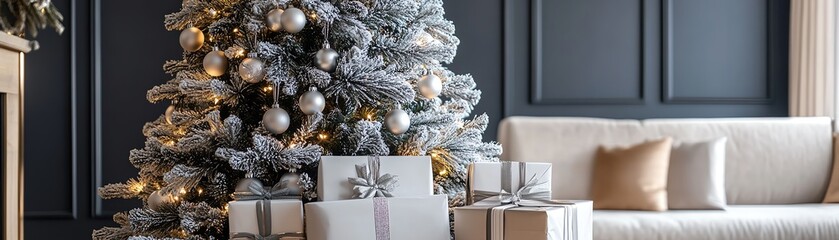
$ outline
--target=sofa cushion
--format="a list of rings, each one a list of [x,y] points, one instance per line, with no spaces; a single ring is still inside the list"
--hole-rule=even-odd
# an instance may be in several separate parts
[[[728,204],[773,204],[818,203],[823,199],[830,177],[832,157],[832,125],[830,118],[813,117],[811,118],[764,118],[742,119],[656,119],[646,120],[642,123],[648,130],[683,141],[700,141],[723,136],[727,136],[726,153],[726,195]]]
[[[554,199],[591,199],[591,178],[595,151],[599,145],[624,145],[667,136],[682,141],[701,141],[724,136],[728,138],[726,145],[726,195],[728,204],[768,204],[817,203],[823,200],[830,179],[832,160],[832,126],[830,118],[822,117],[792,118],[690,119],[614,120],[607,119],[566,117],[511,117],[502,121],[499,127],[499,141],[504,148],[501,160],[544,162],[552,163],[552,194]]]
[[[672,139],[666,138],[658,140],[645,142],[627,147],[600,147],[597,152],[595,162],[592,184],[592,195],[595,209],[615,209],[663,211],[668,209],[667,198],[668,167],[670,155]]]
[[[839,203],[839,142],[837,138],[839,135],[834,134],[834,146],[832,175],[831,180],[826,194],[823,202],[828,203]]]
[[[593,234],[595,240],[610,240],[614,239],[629,240],[638,240],[659,239],[702,240],[711,239],[722,240],[731,239],[742,240],[759,239],[763,240],[782,239],[839,239],[839,204],[793,204],[789,205],[747,205],[729,206],[726,211],[708,210],[674,210],[663,212],[596,210],[593,214]]]
[[[714,140],[698,142],[680,142],[674,143],[670,158],[667,187],[669,209],[725,209],[726,205],[725,188],[725,148],[726,138],[722,137]]]

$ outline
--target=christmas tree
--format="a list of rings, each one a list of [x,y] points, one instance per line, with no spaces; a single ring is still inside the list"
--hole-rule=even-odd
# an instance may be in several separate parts
[[[116,214],[113,219],[121,226],[103,228],[93,232],[94,239],[161,239],[165,238],[227,239],[227,205],[238,182],[244,179],[257,179],[267,184],[276,182],[281,178],[292,178],[299,184],[303,200],[316,199],[317,165],[321,155],[402,155],[431,157],[436,193],[448,195],[452,207],[463,203],[467,164],[476,161],[496,161],[501,149],[499,145],[481,141],[488,122],[487,115],[469,117],[481,94],[470,75],[456,75],[443,65],[452,61],[459,43],[453,23],[444,19],[443,0],[185,0],[180,11],[165,16],[167,30],[181,31],[180,43],[184,50],[183,59],[165,62],[164,70],[174,78],[148,91],[147,98],[152,103],[171,103],[165,114],[144,126],[145,147],[131,151],[129,161],[140,170],[138,176],[124,183],[110,184],[99,189],[102,198],[136,198],[144,201],[143,207]]]
[[[55,29],[56,32],[60,34],[63,32],[64,28],[62,24],[63,16],[50,0],[0,0],[0,30],[12,35],[23,37],[28,33],[32,37],[37,36],[38,31],[49,26]]]

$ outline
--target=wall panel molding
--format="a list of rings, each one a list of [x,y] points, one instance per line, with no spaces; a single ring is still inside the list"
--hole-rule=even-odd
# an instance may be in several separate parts
[[[109,218],[118,211],[108,209],[104,209],[102,202],[104,200],[97,193],[99,187],[103,186],[102,135],[102,75],[101,32],[101,23],[102,19],[101,10],[102,0],[92,0],[91,5],[91,72],[92,76],[91,89],[91,102],[92,106],[91,115],[91,134],[92,176],[92,185],[91,189],[92,199],[92,214],[94,218]]]
[[[78,39],[77,30],[78,26],[77,1],[69,1],[70,5],[70,15],[66,16],[64,24],[69,23],[69,38],[70,56],[67,62],[70,70],[69,80],[70,84],[70,99],[66,102],[70,107],[70,121],[68,125],[70,132],[70,139],[68,139],[71,154],[69,155],[70,166],[69,170],[71,178],[66,181],[70,188],[70,194],[66,197],[70,203],[70,208],[62,210],[52,210],[48,211],[40,210],[24,210],[23,214],[25,219],[78,219],[78,173],[77,169],[78,161],[78,138],[76,128],[78,120],[77,95],[78,73],[77,68],[79,58],[77,54]],[[24,191],[36,191],[36,189],[25,187],[26,183],[24,180]],[[26,155],[24,155],[24,161],[26,161]],[[26,106],[22,107],[25,111]]]
[[[644,22],[644,13],[643,0],[638,0],[638,16],[637,23],[639,27],[638,38],[638,90],[637,97],[554,97],[546,96],[545,91],[543,73],[544,69],[543,60],[543,54],[545,49],[543,47],[543,29],[544,25],[543,20],[543,0],[530,0],[530,59],[531,63],[530,70],[530,102],[535,105],[571,105],[575,104],[580,105],[607,104],[643,104],[645,99],[644,88],[645,77],[644,72]],[[585,79],[574,79],[578,81],[585,81]],[[505,27],[512,27],[508,22]]]
[[[772,60],[776,54],[773,50],[773,28],[771,20],[773,7],[772,0],[766,0],[766,33],[765,37],[766,41],[766,56],[764,64],[766,73],[766,77],[762,83],[765,84],[765,88],[764,96],[760,97],[735,97],[693,96],[678,96],[674,89],[676,84],[678,84],[678,79],[674,79],[674,48],[673,44],[674,38],[674,31],[673,0],[662,0],[662,54],[662,100],[664,103],[683,104],[770,104],[773,100],[773,82],[777,77],[772,72]]]

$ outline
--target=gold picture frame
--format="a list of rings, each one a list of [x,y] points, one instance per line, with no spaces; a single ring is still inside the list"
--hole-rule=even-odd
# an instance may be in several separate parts
[[[2,98],[2,131],[2,145],[3,193],[3,239],[23,239],[23,137],[22,133],[23,127],[23,113],[24,55],[31,50],[28,40],[0,32],[0,98]]]

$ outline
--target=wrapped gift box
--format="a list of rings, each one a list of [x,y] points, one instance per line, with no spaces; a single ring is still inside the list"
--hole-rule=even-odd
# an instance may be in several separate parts
[[[263,228],[270,226],[270,229],[263,229],[269,233],[288,237],[282,239],[299,239],[291,237],[297,236],[302,237],[304,229],[303,210],[302,200],[282,199],[284,200],[260,200],[238,201],[231,201],[228,206],[230,231],[232,240],[234,233],[245,233],[257,235],[261,235],[259,223],[267,224]],[[259,207],[257,205],[266,203],[269,207],[268,211],[262,212],[259,211],[265,206]],[[259,217],[263,217],[263,221],[259,221]],[[264,213],[271,213],[264,217]],[[237,239],[249,239],[247,238],[234,238]]]
[[[443,195],[431,195],[433,196],[417,197],[372,198],[365,199],[308,203],[305,205],[307,237],[310,240],[338,240],[349,239],[372,240],[380,239],[417,240],[450,240],[450,234],[447,197]]]
[[[522,195],[531,199],[542,199],[547,200],[551,199],[551,163],[519,162],[501,161],[503,162],[478,162],[470,164],[468,172],[467,193],[466,205],[469,205],[490,197],[497,196],[502,192],[511,193],[516,191],[530,182],[533,186],[522,192]]]
[[[504,205],[479,204],[456,208],[454,212],[455,226],[455,236],[457,240],[592,240],[592,201],[552,201],[552,207],[542,202],[525,201],[519,206],[510,204]]]
[[[378,160],[380,164],[379,173],[395,175],[398,179],[396,186],[391,193],[396,197],[429,196],[433,194],[433,184],[432,180],[431,159],[427,156],[379,156]],[[371,157],[365,156],[322,156],[320,162],[317,188],[319,201],[326,201],[352,199],[354,194],[353,186],[347,179],[358,177],[357,165],[361,166],[368,165]]]

